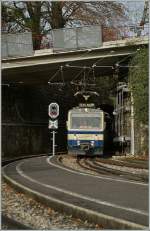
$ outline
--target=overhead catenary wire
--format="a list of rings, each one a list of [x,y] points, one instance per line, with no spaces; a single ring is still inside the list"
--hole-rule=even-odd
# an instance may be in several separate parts
[[[102,57],[97,60],[97,61],[92,64],[92,67],[95,67],[98,62],[103,60],[107,57],[105,56],[106,57]],[[108,53],[114,53],[114,51],[112,50]]]
[[[100,66],[94,65],[93,68],[112,68],[114,66],[112,65],[98,65]]]
[[[69,61],[69,65],[68,63],[66,64],[64,65],[66,66],[60,66],[59,68],[54,74],[48,81],[48,84],[56,84],[54,83],[51,83],[51,82],[57,75],[60,71],[61,73],[61,77],[62,75],[63,82],[65,82],[63,76],[63,68],[66,67],[72,67],[70,64],[71,63],[74,61],[70,62]],[[84,57],[86,54],[92,51],[92,49],[88,49],[84,54],[80,56],[80,58]],[[85,65],[84,67],[78,66],[72,66],[75,68],[79,68],[83,70],[81,72],[82,72],[85,67]],[[86,68],[90,69],[92,67],[86,67]],[[80,72],[78,76],[78,74],[77,73],[77,77],[81,74]],[[56,83],[57,84],[58,84],[60,83]],[[76,79],[76,76],[75,77]]]
[[[71,82],[71,84],[75,84],[72,82],[75,81],[80,75],[83,71],[83,69],[81,69],[79,73],[75,75],[75,76]]]
[[[52,83],[51,82],[56,76],[60,71],[60,67],[48,81],[48,83]]]
[[[130,54],[125,57],[124,57],[113,65],[96,65],[100,62],[104,60],[107,56],[105,57],[100,58],[90,66],[86,66],[84,65],[82,66],[72,65],[69,64],[73,62],[74,61],[72,61],[68,63],[63,66],[61,65],[59,68],[49,80],[48,83],[51,84],[63,84],[61,83],[57,82],[52,83],[51,81],[56,77],[59,72],[60,72],[63,83],[64,85],[65,83],[63,73],[63,68],[73,68],[82,69],[73,79],[71,82],[71,83],[79,77],[81,73],[87,69],[92,70],[93,75],[93,79],[94,81],[96,80],[95,71],[94,69],[97,68],[110,68],[114,69],[119,68],[126,68],[131,67],[129,66],[131,65],[120,65],[120,63],[124,61],[131,56],[136,53],[139,49],[137,49],[137,51]],[[82,55],[79,57],[81,58],[87,54],[88,53],[92,51],[92,49],[88,49],[87,52],[86,52]],[[114,53],[114,51],[112,50],[108,53]],[[131,66],[132,67],[139,67],[137,66]]]
[[[90,52],[92,51],[92,49],[88,49],[83,51],[84,53],[79,57],[82,58]],[[65,66],[69,65],[73,62],[75,61],[70,61],[68,64],[67,62]]]
[[[124,57],[113,65],[97,65],[97,63],[104,60],[107,56],[99,59],[90,66],[75,66],[68,64],[67,63],[66,67],[83,68],[84,70],[84,68],[88,69],[92,68],[90,69],[95,68],[114,68],[115,66],[118,67],[118,66],[121,67],[136,67],[138,66],[123,65],[119,65],[119,64],[127,59],[133,55],[136,54],[139,49],[137,49],[137,51],[127,55],[127,56]],[[112,53],[114,52],[113,50],[108,53]]]
[[[124,57],[120,60],[117,62],[116,61],[116,66],[120,64],[122,62],[129,58],[131,56],[137,53],[138,50],[139,52],[139,49],[135,50],[137,51],[131,53]]]
[[[91,67],[89,66],[78,66],[66,64],[65,67],[71,68],[69,67],[74,68],[76,68],[79,69],[77,68],[82,69],[91,69]]]
[[[65,84],[63,73],[63,66],[60,66],[61,77],[64,84]]]
[[[84,76],[85,74],[85,69],[89,69],[88,76],[90,72],[92,69],[93,76],[94,86],[95,84],[95,80],[96,80],[94,68],[98,66],[95,65],[100,61],[104,60],[106,57],[104,57],[97,60],[97,61],[92,64],[92,66],[78,66],[67,64],[66,63],[65,67],[76,68],[82,69],[84,72]],[[77,74],[73,80],[71,82],[72,84],[74,80],[77,79],[78,75],[79,77],[80,75],[82,72],[82,71],[78,73],[80,74]],[[112,53],[115,51],[111,51],[108,53]],[[108,66],[112,68],[114,67],[112,66]],[[101,66],[104,67],[108,67],[106,66]],[[92,49],[88,50],[91,51],[91,50]]]
[[[63,73],[63,68],[64,66],[60,66],[59,68],[54,74],[48,81],[48,84],[54,84],[56,83],[51,83],[52,80],[56,77],[59,72],[61,72],[62,77],[63,79],[63,83],[64,81],[63,75],[62,71]],[[92,51],[92,49],[88,49],[84,54],[80,56],[80,58],[84,57],[86,54]],[[70,62],[69,61],[69,65],[68,62],[65,66],[66,67],[70,67],[70,63],[71,63],[74,61]]]
[[[101,61],[102,61],[107,57],[102,57],[100,58],[95,62],[91,65],[93,66],[78,66],[70,65],[70,63],[65,65],[65,67],[75,68],[79,68],[84,70],[85,68],[88,69],[92,69],[94,83],[96,79],[95,74],[94,68],[96,67],[100,67],[101,69],[101,67],[108,68],[106,67],[110,68],[109,67],[113,69],[113,66],[105,66],[107,65],[103,66],[105,65],[101,66],[97,66],[96,64],[100,62]],[[114,51],[112,50],[108,53],[114,53]],[[87,53],[93,50],[91,49],[89,49]],[[81,74],[79,73],[80,74],[76,76],[78,76]],[[86,54],[85,52],[84,56]],[[84,55],[80,56],[83,57],[83,56]]]

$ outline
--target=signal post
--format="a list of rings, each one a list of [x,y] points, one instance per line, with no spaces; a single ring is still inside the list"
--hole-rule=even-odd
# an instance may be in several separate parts
[[[59,105],[56,103],[51,103],[48,108],[48,112],[49,118],[50,116],[48,128],[52,130],[51,134],[52,133],[53,134],[52,138],[53,142],[52,149],[52,154],[54,157],[55,153],[55,134],[58,132],[54,131],[58,129],[58,123],[59,109]]]

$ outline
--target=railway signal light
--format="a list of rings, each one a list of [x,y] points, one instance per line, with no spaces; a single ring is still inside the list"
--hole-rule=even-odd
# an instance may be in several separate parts
[[[51,103],[48,108],[48,114],[51,118],[52,119],[56,119],[59,115],[59,105],[56,103]]]
[[[52,141],[53,139],[52,151],[53,149],[53,157],[55,154],[55,145],[56,147],[55,142],[55,136],[56,132],[55,129],[58,129],[58,120],[54,120],[59,116],[59,105],[56,103],[51,103],[48,107],[48,114],[51,119],[49,119],[49,123],[48,128],[53,130],[52,132],[53,136]]]

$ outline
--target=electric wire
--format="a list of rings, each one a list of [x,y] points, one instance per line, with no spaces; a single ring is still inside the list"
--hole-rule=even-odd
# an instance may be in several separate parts
[[[83,71],[85,76],[85,69],[89,69],[88,76],[91,70],[92,70],[94,85],[96,80],[95,73],[94,67],[95,68],[97,63],[105,59],[107,57],[104,57],[97,60],[97,61],[92,64],[93,65],[89,67],[85,66],[81,67],[83,66],[76,66],[70,65],[70,63],[65,65],[66,67],[75,68],[81,68]],[[72,84],[74,81],[75,80],[79,77],[82,72],[81,70],[74,78],[71,82]],[[111,53],[113,53],[113,51],[108,52]],[[85,77],[83,77],[84,79],[85,82]],[[90,49],[88,52],[91,51]],[[105,67],[107,66],[102,66]],[[82,55],[81,57],[83,57]]]
[[[79,73],[75,75],[76,76],[72,79],[71,84],[76,84],[74,82],[80,75],[83,71],[83,69],[81,69]]]
[[[59,67],[59,68],[54,74],[48,81],[49,84],[53,84],[51,82],[57,75],[61,70],[63,73],[63,70],[62,70],[64,66],[62,66]],[[85,57],[83,56],[87,55],[87,53],[88,53],[93,49],[88,49],[87,52],[84,53],[84,54],[80,56],[80,58]],[[70,67],[70,63],[74,62],[72,61],[68,63],[65,65],[65,67]],[[62,77],[63,79],[63,74]],[[79,68],[80,68],[80,67],[79,66]]]
[[[61,73],[61,77],[64,85],[65,83],[65,82],[63,74],[63,69],[64,67],[69,68],[78,68],[83,70],[81,71],[72,79],[71,83],[73,84],[73,81],[77,79],[83,71],[84,73],[86,68],[91,70],[92,69],[93,74],[93,78],[94,82],[96,81],[95,70],[95,68],[110,68],[114,69],[121,68],[126,68],[131,67],[129,66],[131,65],[119,65],[119,64],[127,59],[133,55],[136,54],[139,49],[137,49],[137,51],[127,55],[127,56],[124,57],[113,65],[96,65],[100,62],[103,61],[106,57],[106,56],[102,58],[99,59],[90,66],[80,66],[70,65],[70,63],[74,62],[72,61],[68,63],[64,65],[66,66],[60,66],[59,68],[49,80],[48,83],[51,84],[60,84],[58,83],[51,83],[51,79],[52,80],[56,77],[59,72]],[[80,56],[80,58],[84,57],[88,53],[92,51],[92,49],[88,49],[87,52]],[[112,53],[115,51],[111,50],[108,54]],[[132,67],[138,67],[136,66],[131,66]]]
[[[60,71],[60,66],[59,68],[48,81],[48,83],[51,83],[51,79],[52,81]]]
[[[65,83],[63,73],[63,66],[60,66],[61,77],[63,82],[64,85]]]

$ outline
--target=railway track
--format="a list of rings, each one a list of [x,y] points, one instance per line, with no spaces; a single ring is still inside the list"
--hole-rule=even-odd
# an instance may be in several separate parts
[[[139,160],[134,159],[136,160],[129,158],[130,159],[118,160],[102,159],[102,158],[100,159],[96,158],[96,161],[101,163],[114,165],[121,166],[129,167],[137,169],[148,169],[148,161],[142,160],[139,159]]]
[[[131,180],[139,181],[148,182],[148,172],[147,174],[143,173],[135,173],[134,170],[147,170],[147,164],[145,163],[141,165],[136,163],[130,163],[122,161],[118,161],[102,159],[98,160],[97,158],[92,159],[90,158],[80,158],[80,157],[76,159],[77,166],[78,165],[84,171],[91,171],[96,173],[97,174],[111,176],[115,176],[128,179]],[[117,169],[117,167],[121,168],[122,167],[127,167],[129,171]],[[62,156],[61,161],[63,164],[63,158]],[[108,166],[109,164],[109,168]]]
[[[21,160],[29,158],[38,157],[46,156],[50,156],[53,154],[51,153],[44,153],[46,154],[42,154],[28,155],[22,156],[13,158],[9,158],[5,159],[7,158],[2,159],[2,166],[4,166],[15,161]],[[62,155],[66,154],[66,152],[56,152],[56,155]]]

